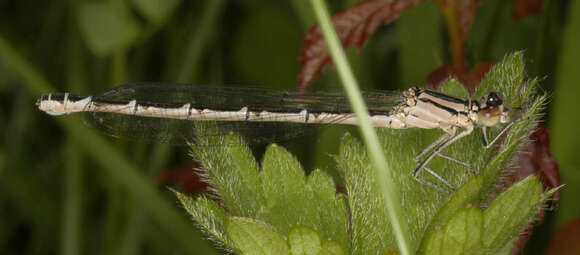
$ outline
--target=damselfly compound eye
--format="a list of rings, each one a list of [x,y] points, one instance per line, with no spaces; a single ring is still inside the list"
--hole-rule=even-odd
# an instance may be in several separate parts
[[[503,101],[498,93],[494,92],[491,92],[487,94],[482,98],[482,107],[485,108],[498,107],[502,105],[503,105]]]

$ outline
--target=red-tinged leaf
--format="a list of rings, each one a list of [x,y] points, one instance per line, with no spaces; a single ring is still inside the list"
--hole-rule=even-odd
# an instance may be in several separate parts
[[[397,18],[400,13],[405,10],[424,0],[372,0],[362,2],[333,16],[332,20],[338,35],[342,43],[344,48],[355,47],[360,50],[381,23],[388,23]],[[298,78],[298,88],[302,90],[306,89],[315,78],[319,77],[325,67],[331,63],[331,60],[323,37],[318,26],[313,26],[307,33],[304,40],[302,53],[299,58],[299,63],[303,66]]]
[[[187,194],[195,194],[199,193],[206,192],[208,188],[208,184],[202,180],[194,169],[195,165],[191,164],[184,165],[171,169],[165,170],[158,174],[156,178],[158,182],[163,183],[169,183],[178,185],[183,188],[182,193]]]
[[[546,255],[573,255],[578,254],[578,251],[580,251],[580,219],[577,218],[560,228],[551,241],[548,249],[547,250]]]
[[[466,73],[464,72],[458,71],[450,65],[444,65],[436,69],[436,70],[429,74],[426,81],[426,88],[435,89],[446,80],[452,77],[455,78],[464,84],[466,88],[470,93],[474,92],[479,85],[481,81],[484,77],[491,69],[495,65],[488,63],[477,63],[472,69],[472,70]]]
[[[513,0],[514,9],[511,14],[514,19],[520,19],[529,15],[537,14],[540,13],[543,7],[543,0]]]

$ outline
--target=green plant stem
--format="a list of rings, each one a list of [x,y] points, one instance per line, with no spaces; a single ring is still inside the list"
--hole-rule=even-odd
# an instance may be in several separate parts
[[[415,253],[411,247],[409,234],[407,224],[402,212],[401,202],[394,183],[392,179],[392,174],[386,160],[380,145],[375,131],[371,124],[369,115],[358,87],[356,80],[347,60],[341,44],[335,31],[325,4],[322,0],[310,0],[319,23],[330,53],[332,57],[338,73],[351,105],[356,115],[360,130],[372,162],[374,165],[378,187],[382,194],[385,201],[386,207],[401,254],[407,255]]]

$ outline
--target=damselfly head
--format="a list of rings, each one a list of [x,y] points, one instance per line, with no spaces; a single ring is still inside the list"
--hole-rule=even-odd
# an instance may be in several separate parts
[[[492,127],[500,123],[508,123],[510,120],[509,113],[507,107],[504,105],[503,100],[499,93],[495,92],[490,92],[483,96],[481,102],[481,106],[478,113],[478,118],[481,125]]]

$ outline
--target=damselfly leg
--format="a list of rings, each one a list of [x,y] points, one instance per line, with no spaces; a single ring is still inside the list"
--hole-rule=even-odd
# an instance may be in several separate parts
[[[441,151],[447,147],[465,136],[470,134],[473,130],[473,127],[466,129],[460,133],[450,136],[447,134],[442,135],[449,137],[436,146],[434,148],[417,166],[413,173],[413,178],[418,181],[433,188],[448,194],[449,192],[439,186],[428,181],[420,178],[420,174],[424,169],[428,171],[432,175],[443,183],[450,189],[453,191],[456,189],[451,184],[442,177],[430,169],[426,168],[426,166],[436,155],[440,155]],[[441,138],[436,141],[437,143]]]
[[[445,193],[449,193],[448,191],[440,186],[425,180],[420,177],[421,172],[424,170],[433,176],[453,192],[456,188],[437,173],[426,166],[432,159],[436,156],[452,161],[467,167],[470,171],[475,172],[469,163],[448,155],[441,153],[445,148],[457,141],[463,137],[469,135],[473,130],[467,129],[456,135],[451,136],[447,133],[445,133],[419,153],[418,153],[414,160],[419,163],[413,173],[413,178],[419,182]],[[510,122],[490,141],[487,136],[487,128],[484,126],[481,127],[482,139],[482,146],[487,149],[494,145],[514,124],[525,119],[521,118]],[[418,160],[426,154],[428,155],[421,161]]]
[[[495,142],[497,142],[500,137],[505,133],[516,123],[523,120],[524,119],[520,118],[512,121],[501,130],[489,143],[488,141],[487,134],[485,126],[481,127],[482,136],[482,140],[483,146],[487,149],[491,147]]]

